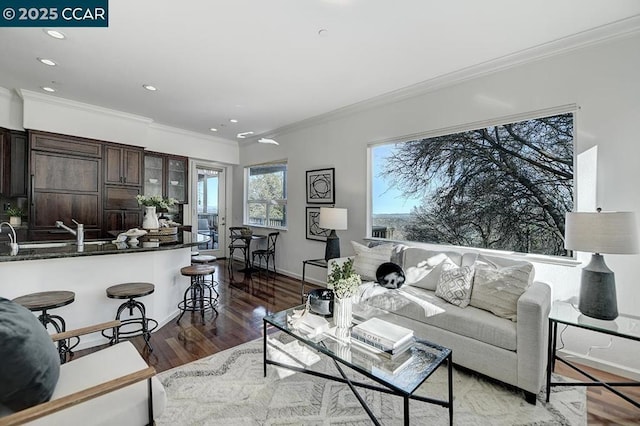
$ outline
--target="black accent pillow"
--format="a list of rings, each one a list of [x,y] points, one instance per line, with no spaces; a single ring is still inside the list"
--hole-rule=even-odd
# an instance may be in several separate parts
[[[0,298],[0,405],[4,405],[14,411],[18,411],[38,404],[47,401],[51,398],[59,377],[60,363],[58,352],[48,333],[32,312],[20,305],[8,299]]]
[[[376,279],[378,283],[382,286],[386,288],[392,289],[396,289],[401,287],[405,281],[405,274],[402,268],[397,264],[390,262],[385,262],[379,266],[376,272]]]

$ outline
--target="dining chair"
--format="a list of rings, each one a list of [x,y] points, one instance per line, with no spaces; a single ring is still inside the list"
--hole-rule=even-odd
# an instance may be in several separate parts
[[[267,249],[257,249],[252,252],[252,263],[254,267],[258,267],[262,263],[262,259],[265,260],[267,275],[269,271],[269,259],[271,258],[273,262],[273,268],[274,276],[276,273],[276,264],[275,260],[276,250],[276,242],[278,238],[280,232],[270,232],[267,237]],[[256,264],[256,256],[258,259],[258,264]]]
[[[235,227],[229,227],[230,241],[228,246],[229,252],[229,261],[227,262],[228,266],[229,272],[232,273],[233,255],[236,249],[242,252],[245,268],[247,267],[249,252],[249,244],[247,244],[245,233],[251,229],[244,226],[237,226]]]

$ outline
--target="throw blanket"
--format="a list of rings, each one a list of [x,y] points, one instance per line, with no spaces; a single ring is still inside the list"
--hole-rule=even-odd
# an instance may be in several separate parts
[[[427,301],[415,294],[410,286],[397,289],[388,289],[375,282],[365,282],[360,287],[360,294],[354,297],[354,303],[361,303],[390,312],[395,312],[409,304],[414,304],[420,306],[424,311],[425,316],[432,316],[444,311],[443,309]]]

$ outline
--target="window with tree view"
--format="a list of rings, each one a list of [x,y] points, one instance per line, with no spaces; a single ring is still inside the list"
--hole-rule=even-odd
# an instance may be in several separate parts
[[[560,256],[566,255],[563,245],[566,212],[572,211],[574,203],[574,174],[573,113],[558,115],[481,128],[452,134],[381,145],[372,147],[372,237]]]
[[[245,223],[249,225],[277,228],[286,228],[287,224],[286,206],[287,202],[287,165],[285,161],[279,163],[258,165],[245,168],[246,195],[245,206]]]

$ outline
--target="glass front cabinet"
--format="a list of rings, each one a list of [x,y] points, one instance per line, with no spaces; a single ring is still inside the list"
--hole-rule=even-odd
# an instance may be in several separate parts
[[[185,157],[174,156],[157,153],[145,153],[144,162],[144,195],[148,196],[159,195],[168,198],[174,198],[181,204],[188,204],[188,159]]]

